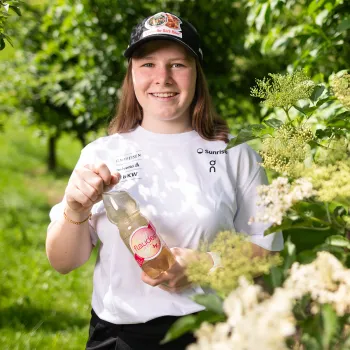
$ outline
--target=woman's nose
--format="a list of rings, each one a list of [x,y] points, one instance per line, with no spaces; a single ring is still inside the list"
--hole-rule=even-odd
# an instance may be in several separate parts
[[[172,79],[171,72],[170,68],[166,67],[159,67],[156,71],[155,79],[155,83],[161,85],[165,85],[170,84],[172,83]]]

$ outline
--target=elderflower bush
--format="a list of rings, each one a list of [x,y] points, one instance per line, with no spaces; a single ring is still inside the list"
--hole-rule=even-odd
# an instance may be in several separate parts
[[[257,350],[255,349],[280,350],[295,349],[299,348],[297,343],[293,338],[297,333],[297,326],[310,315],[314,317],[315,322],[304,327],[305,332],[301,337],[306,349],[348,349],[350,333],[346,326],[350,311],[350,270],[345,268],[330,252],[319,252],[317,258],[311,264],[301,265],[296,262],[292,266],[289,276],[281,287],[276,288],[272,295],[267,294],[261,286],[250,283],[242,276],[239,281],[239,285],[225,300],[223,306],[227,318],[226,322],[219,322],[214,325],[204,322],[195,333],[198,339],[197,343],[189,346],[188,350],[228,349],[241,350]],[[312,332],[316,331],[316,322],[327,322],[325,315],[329,315],[334,319],[338,318],[336,324],[326,324],[328,333],[326,336],[318,335],[324,341],[319,348],[312,338]],[[306,313],[302,316],[297,312],[298,308],[303,308],[304,296],[307,296],[310,306],[309,310],[302,310]],[[343,342],[341,338],[348,339]]]
[[[205,258],[190,265],[187,270],[188,277],[192,282],[211,289],[213,293],[195,296],[195,301],[207,307],[197,315],[186,316],[177,321],[168,333],[165,342],[193,329],[198,341],[187,349],[194,350],[234,349],[239,350],[327,349],[340,350],[350,349],[350,199],[350,75],[346,70],[330,76],[330,86],[316,85],[302,70],[289,74],[272,74],[258,82],[251,90],[251,95],[260,98],[270,112],[261,124],[249,126],[243,129],[229,142],[229,148],[254,139],[260,139],[261,164],[267,171],[271,179],[270,184],[258,187],[260,212],[248,222],[260,222],[269,223],[265,235],[282,230],[288,238],[282,253],[283,262],[279,256],[252,258],[248,245],[243,236],[228,232],[220,233],[208,250],[221,254],[221,267],[209,273]],[[322,241],[306,249],[293,243],[293,237],[301,231],[312,239],[322,233]]]
[[[266,233],[270,233],[282,229],[305,229],[309,231],[329,231],[334,237],[329,239],[338,239],[338,245],[348,247],[350,243],[345,234],[349,231],[350,178],[350,75],[343,71],[331,77],[331,87],[330,92],[333,96],[326,92],[324,86],[315,86],[304,73],[298,71],[292,74],[280,75],[272,75],[270,80],[264,79],[257,82],[257,86],[252,89],[252,95],[263,99],[263,102],[271,107],[280,108],[285,112],[287,122],[271,119],[266,120],[260,132],[251,131],[250,139],[257,137],[262,139],[260,152],[263,167],[271,172],[275,180],[268,186],[261,186],[258,190],[260,201],[264,208],[255,218],[251,218],[251,222],[258,221],[269,222],[273,225]],[[339,107],[333,108],[334,114],[322,120],[323,124],[312,124],[312,115],[331,105]],[[303,109],[298,105],[299,100],[310,101]],[[294,118],[290,118],[290,112],[293,108],[297,113]],[[345,262],[346,257],[343,253],[341,259]],[[230,146],[234,146],[238,143],[233,141]]]

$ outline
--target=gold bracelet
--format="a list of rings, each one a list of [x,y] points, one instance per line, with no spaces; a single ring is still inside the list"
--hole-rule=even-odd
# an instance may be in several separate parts
[[[69,222],[76,225],[79,225],[89,220],[90,219],[91,219],[92,215],[91,211],[89,215],[86,219],[83,219],[85,220],[78,222],[80,221],[74,221],[69,218],[65,212],[64,210],[64,218]]]

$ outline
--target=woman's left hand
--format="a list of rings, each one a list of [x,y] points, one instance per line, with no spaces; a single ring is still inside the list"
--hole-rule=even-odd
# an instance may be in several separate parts
[[[185,271],[188,264],[195,261],[199,259],[199,254],[197,251],[185,248],[174,247],[170,249],[175,257],[176,261],[174,265],[166,271],[162,273],[159,277],[154,279],[150,277],[144,272],[142,272],[142,281],[152,286],[157,286],[162,289],[169,292],[179,292],[190,287],[191,287],[191,282],[187,278]],[[212,261],[211,257],[208,253],[208,258]]]

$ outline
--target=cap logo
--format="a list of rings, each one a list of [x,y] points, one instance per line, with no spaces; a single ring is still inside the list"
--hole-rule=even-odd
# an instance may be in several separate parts
[[[143,32],[142,37],[146,37],[152,35],[158,35],[160,34],[171,35],[182,38],[181,26],[182,22],[179,18],[172,14],[163,12],[161,12],[156,14],[151,17],[146,21],[145,26],[148,29]]]

